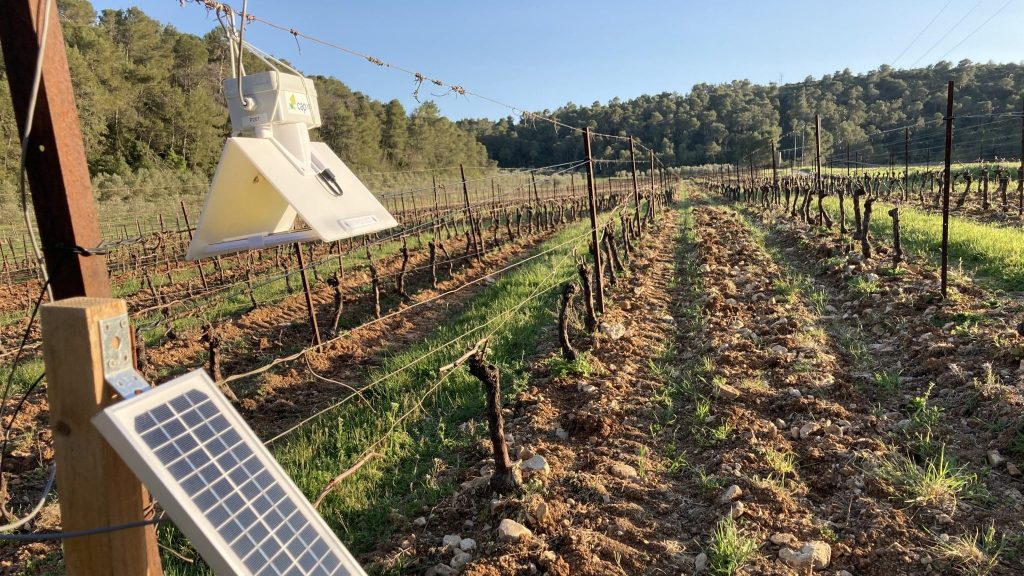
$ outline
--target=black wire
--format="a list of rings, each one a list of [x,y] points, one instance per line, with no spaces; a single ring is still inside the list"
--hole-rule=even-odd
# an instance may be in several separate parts
[[[36,317],[43,299],[47,293],[47,289],[53,278],[47,278],[46,282],[44,282],[39,295],[35,301],[30,317],[29,322],[24,332],[16,355],[10,366],[10,372],[6,381],[0,403],[0,422],[3,417],[17,367],[24,351]],[[0,455],[0,471],[2,471],[2,455]]]
[[[148,520],[139,521],[117,525],[83,530],[42,533],[12,534],[0,534],[0,541],[35,542],[62,540],[91,536],[157,524],[162,522],[166,519],[162,517]]]
[[[15,373],[24,351],[43,298],[47,293],[47,289],[52,279],[48,277],[41,288],[40,293],[33,306],[29,321],[14,359],[10,366],[10,372],[6,381],[0,403],[0,424],[6,409],[6,405],[9,398]],[[14,424],[15,420],[28,397],[39,384],[45,375],[45,371],[31,384],[22,397],[4,428],[4,438],[0,455],[0,475],[3,475],[3,467],[10,435],[10,431]]]
[[[10,417],[10,420],[4,428],[4,437],[2,445],[0,449],[0,473],[3,469],[3,463],[6,457],[10,433],[15,421],[28,397],[40,383],[45,376],[45,371],[32,383],[23,395]]]

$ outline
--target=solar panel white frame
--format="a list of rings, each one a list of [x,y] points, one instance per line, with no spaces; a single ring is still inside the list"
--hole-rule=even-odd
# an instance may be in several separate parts
[[[217,575],[286,576],[366,575],[363,570],[203,369],[199,369],[108,408],[93,417],[94,425],[162,505],[170,517]]]

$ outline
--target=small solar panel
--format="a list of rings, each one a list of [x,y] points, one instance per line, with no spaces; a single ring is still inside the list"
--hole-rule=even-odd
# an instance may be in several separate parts
[[[171,518],[218,575],[287,576],[365,575],[363,570],[220,391],[204,370],[196,370],[146,392],[118,403],[97,414],[93,420],[100,432],[162,505]]]

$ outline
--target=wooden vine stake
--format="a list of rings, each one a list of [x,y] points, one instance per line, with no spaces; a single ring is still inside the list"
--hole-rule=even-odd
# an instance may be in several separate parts
[[[594,166],[591,148],[591,137],[590,128],[586,127],[584,135],[584,148],[587,161],[587,177],[589,212],[591,229],[591,252],[596,270],[595,283],[593,293],[597,311],[603,314],[605,310],[605,306],[603,286],[603,266],[597,219],[596,179],[594,173]]]
[[[577,360],[578,355],[576,351],[572,346],[569,337],[569,320],[574,298],[577,293],[578,289],[575,283],[569,282],[564,285],[561,294],[561,305],[558,324],[561,350],[563,358],[569,362],[573,362]]]
[[[431,286],[436,289],[438,285],[436,258],[437,247],[434,241],[430,241],[428,244],[429,252],[429,264],[431,276]]]
[[[942,228],[940,286],[941,293],[943,298],[947,298],[948,282],[948,252],[949,218],[950,174],[952,146],[953,122],[954,83],[951,79],[947,86],[947,105],[945,119],[944,167],[943,172],[942,205]]]
[[[903,252],[901,244],[901,235],[899,215],[899,207],[897,206],[888,211],[888,215],[892,218],[893,238],[893,244],[894,248],[893,255],[893,267],[896,268],[903,260]]]
[[[214,381],[219,381],[223,379],[223,374],[221,369],[220,354],[219,350],[220,340],[217,336],[214,328],[211,323],[206,323],[204,327],[204,334],[199,340],[207,345],[208,353],[208,366],[210,374]]]
[[[339,272],[334,275],[326,278],[326,283],[333,288],[333,294],[334,312],[330,328],[328,333],[333,337],[338,336],[338,328],[343,310],[344,306],[343,292],[341,286],[341,278]]]
[[[585,314],[585,325],[587,332],[593,334],[597,329],[597,321],[591,285],[591,268],[581,259],[578,263],[578,272],[583,290]]]
[[[372,290],[374,301],[374,316],[377,320],[381,318],[380,285],[380,280],[378,270],[374,262],[368,244],[366,247],[366,254],[371,275]]]
[[[869,198],[865,201],[862,228],[860,236],[862,253],[862,255],[865,261],[871,259],[871,246],[869,237],[870,233],[869,225],[872,212],[872,206],[874,202],[874,198]]]
[[[396,278],[396,289],[400,298],[407,301],[410,297],[405,288],[405,278],[410,256],[405,237],[400,250],[402,257],[401,267]]]
[[[318,347],[322,345],[322,340],[320,332],[316,313],[315,304],[312,297],[311,287],[307,275],[307,271],[300,243],[294,243],[294,249],[297,260],[303,292],[308,314],[310,327],[313,334],[313,343]]]
[[[247,256],[245,268],[245,282],[249,299],[253,310],[255,310],[258,306],[258,302],[255,296],[253,283],[252,268],[253,264],[252,259],[252,253],[250,252]]]
[[[495,469],[490,481],[490,486],[492,490],[500,494],[507,494],[519,490],[520,484],[508,452],[508,447],[503,428],[503,417],[501,409],[500,373],[496,365],[486,363],[486,344],[469,358],[469,373],[480,380],[484,387],[486,399],[489,432],[492,444],[495,464]]]

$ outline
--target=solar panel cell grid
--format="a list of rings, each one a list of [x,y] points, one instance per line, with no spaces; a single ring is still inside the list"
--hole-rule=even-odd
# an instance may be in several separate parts
[[[205,518],[202,526],[193,520],[190,538],[209,541],[202,548],[220,559],[218,575],[230,565],[230,573],[246,572],[258,576],[295,576],[363,573],[293,486],[204,373],[197,371],[113,407],[106,412],[124,411],[125,417],[119,420],[117,415],[104,415],[107,420],[97,419],[97,425],[111,441],[111,428],[120,436],[111,442],[122,456],[138,454],[129,464],[142,465],[135,473],[171,491],[158,494],[162,502],[177,500],[180,508],[165,505],[169,512],[185,513],[183,531],[191,519]],[[180,523],[183,517],[172,515]]]

